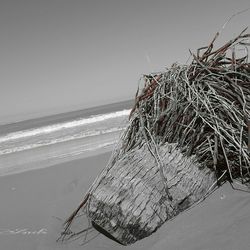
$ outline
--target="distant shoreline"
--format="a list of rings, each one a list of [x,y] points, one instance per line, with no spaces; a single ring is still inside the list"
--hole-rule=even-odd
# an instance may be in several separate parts
[[[128,116],[134,101],[127,101],[107,105],[99,106],[91,108],[34,119],[24,121],[0,126],[0,176],[23,172],[29,170],[49,167],[55,164],[82,158],[102,152],[112,151],[128,121]]]
[[[26,119],[9,123],[0,124],[0,135],[1,135],[14,132],[21,130],[31,129],[31,128],[54,124],[57,123],[61,123],[72,119],[81,118],[89,116],[101,114],[118,111],[129,108],[131,108],[134,102],[134,100],[126,100],[128,101],[124,101],[112,103],[104,105],[96,106],[88,108],[62,113],[46,116],[42,116],[38,118],[30,119]]]

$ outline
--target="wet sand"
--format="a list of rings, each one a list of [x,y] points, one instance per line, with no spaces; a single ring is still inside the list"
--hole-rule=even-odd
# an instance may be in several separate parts
[[[130,246],[125,247],[94,231],[87,236],[90,241],[84,245],[82,238],[70,243],[55,242],[60,233],[63,220],[74,210],[81,201],[89,186],[107,163],[111,152],[59,164],[48,168],[35,170],[13,175],[0,177],[0,250],[52,250],[57,249],[68,250],[84,249],[88,250],[103,249],[115,250],[119,249],[172,250],[231,250],[250,250],[250,193],[235,190],[228,184],[223,185],[204,201],[191,209],[181,214],[171,221],[167,222],[154,234]],[[82,225],[87,226],[87,219],[82,217]]]
[[[42,246],[47,242],[44,240],[51,236],[51,243],[55,245],[55,241],[58,236],[52,229],[54,225],[61,225],[61,222],[53,216],[58,216],[64,219],[68,216],[81,200],[84,193],[87,189],[94,179],[107,163],[111,152],[60,164],[47,168],[29,171],[17,174],[0,177],[0,250],[23,250],[46,249]],[[46,235],[42,233],[38,234],[12,233],[7,230],[17,230],[26,229],[31,232],[38,231],[45,228]],[[55,249],[53,245],[51,249]]]

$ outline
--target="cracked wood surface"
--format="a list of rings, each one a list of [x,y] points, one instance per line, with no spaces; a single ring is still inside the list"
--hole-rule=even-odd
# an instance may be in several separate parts
[[[166,221],[172,218],[182,211],[189,207],[203,197],[216,180],[214,173],[206,167],[203,167],[195,161],[195,157],[186,157],[173,145],[166,145],[159,147],[158,152],[163,163],[161,172],[157,164],[156,160],[149,151],[148,145],[144,144],[140,148],[136,148],[127,153],[125,157],[117,160],[112,166],[108,166],[106,171],[103,172],[96,183],[92,186],[87,204],[87,215],[93,222],[108,233],[118,241],[125,245],[131,244],[138,240],[148,236],[154,232]],[[163,172],[164,177],[159,173]]]

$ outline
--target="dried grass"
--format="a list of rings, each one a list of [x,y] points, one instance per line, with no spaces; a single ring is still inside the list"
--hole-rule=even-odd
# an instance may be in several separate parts
[[[166,143],[176,143],[186,156],[195,155],[198,161],[205,166],[215,171],[218,177],[227,170],[226,178],[231,181],[239,177],[243,183],[250,182],[250,160],[248,148],[248,121],[250,117],[250,67],[248,49],[250,45],[249,40],[250,34],[245,33],[247,29],[218,49],[214,49],[214,43],[220,33],[217,34],[208,46],[198,49],[196,54],[192,54],[193,60],[190,65],[183,65],[173,64],[172,67],[163,72],[143,76],[144,85],[142,89],[137,91],[134,107],[130,115],[130,123],[122,139],[122,149],[118,155],[124,154],[144,141],[154,141],[157,146]],[[244,49],[244,56],[237,57],[237,53],[241,53]]]

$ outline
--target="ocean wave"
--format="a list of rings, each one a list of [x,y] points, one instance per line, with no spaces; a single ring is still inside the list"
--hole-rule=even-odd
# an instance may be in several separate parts
[[[118,133],[125,129],[125,127],[120,126],[122,127],[115,127],[102,130],[97,130],[82,132],[71,135],[61,136],[62,137],[47,139],[45,136],[44,140],[40,140],[36,142],[30,143],[28,141],[23,144],[14,146],[4,147],[2,145],[2,150],[0,146],[0,155],[2,155],[19,152],[22,151],[36,148],[44,146],[47,146],[59,143],[66,142],[74,140],[97,136],[112,133]]]
[[[32,129],[25,130],[9,133],[0,137],[0,144],[14,140],[41,135],[47,134],[55,132],[62,130],[79,127],[79,126],[88,125],[104,121],[109,120],[113,118],[126,117],[130,114],[130,109],[126,109],[124,110],[110,113],[99,115],[91,116],[87,118],[83,118],[71,121],[50,125]]]
[[[55,121],[52,125],[47,124],[43,125],[34,125],[35,127],[27,129],[22,123],[18,124],[20,130],[15,132],[10,132],[0,135],[0,176],[9,174],[18,173],[34,169],[48,167],[59,163],[78,158],[83,158],[89,154],[94,154],[100,152],[111,151],[113,146],[117,143],[121,134],[127,125],[130,109],[125,109],[121,111],[83,117],[75,116],[69,118],[61,118],[66,119],[60,123]]]

